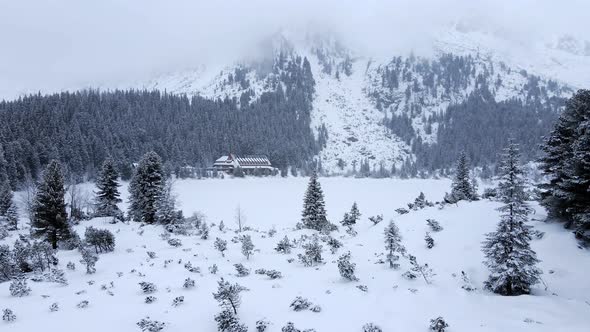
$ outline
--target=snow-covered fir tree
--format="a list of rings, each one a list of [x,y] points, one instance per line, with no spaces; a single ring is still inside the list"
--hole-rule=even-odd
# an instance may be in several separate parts
[[[91,249],[84,247],[80,247],[79,250],[83,259],[79,262],[82,264],[86,265],[86,273],[89,274],[94,274],[96,271],[95,265],[99,258],[98,257]]]
[[[158,204],[165,190],[165,176],[161,159],[155,152],[148,152],[143,157],[136,169],[129,185],[130,199],[129,214],[134,221],[138,222],[153,223],[157,221],[156,216],[158,208]]]
[[[542,190],[541,199],[541,204],[548,209],[549,215],[554,218],[564,221],[567,228],[573,228],[576,232],[576,236],[581,239],[590,242],[590,197],[588,193],[590,189],[590,90],[579,90],[566,104],[565,110],[561,114],[551,133],[545,141],[542,147],[544,154],[541,160],[541,168],[544,174],[548,176],[549,181],[540,185]]]
[[[118,207],[117,204],[121,202],[119,190],[118,189],[119,185],[118,181],[119,175],[115,167],[114,161],[108,157],[103,163],[97,178],[96,183],[97,190],[96,195],[96,216],[108,216],[119,217],[123,214]]]
[[[356,281],[359,279],[355,276],[355,272],[356,264],[350,261],[351,257],[351,253],[347,252],[339,257],[337,263],[338,268],[341,276],[343,278],[350,281]]]
[[[283,239],[278,242],[276,248],[275,246],[275,251],[280,252],[278,253],[288,254],[291,252],[292,244],[286,234]]]
[[[178,219],[179,215],[176,209],[176,198],[172,192],[172,183],[169,181],[164,184],[164,187],[159,196],[156,202],[156,209],[155,220],[159,223],[164,225],[175,224],[181,222]]]
[[[402,255],[405,254],[405,250],[401,243],[402,238],[399,230],[397,226],[392,219],[389,224],[385,229],[384,233],[385,241],[386,256],[388,263],[389,261],[390,268],[394,268],[400,264],[395,263],[400,259],[398,254]]]
[[[320,184],[318,180],[318,176],[316,172],[314,172],[311,177],[304,198],[304,206],[302,214],[302,224],[304,228],[320,231],[330,230],[330,225],[326,217],[325,205],[323,192]]]
[[[235,313],[228,309],[225,309],[215,316],[214,318],[217,323],[217,327],[219,332],[247,332],[248,330],[245,324],[240,323],[237,317],[236,313]]]
[[[7,228],[9,231],[13,231],[18,230],[18,218],[19,220],[18,214],[17,205],[13,202],[8,209],[5,216],[7,220]]]
[[[486,259],[484,263],[490,270],[491,274],[485,283],[485,288],[503,295],[518,295],[530,293],[530,287],[538,282],[541,271],[535,266],[539,261],[536,257],[536,253],[530,248],[531,234],[531,226],[527,225],[530,208],[526,202],[525,185],[525,179],[523,170],[520,164],[520,153],[517,145],[511,142],[504,151],[500,167],[500,181],[498,185],[498,191],[499,199],[504,205],[500,207],[501,219],[495,232],[488,233],[483,244],[483,249]]]
[[[464,200],[470,201],[475,199],[474,189],[471,182],[468,159],[465,152],[461,152],[457,164],[455,171],[455,176],[453,180],[451,192],[449,200],[453,202]]]
[[[248,259],[253,253],[254,248],[254,244],[252,243],[251,236],[249,235],[243,235],[241,238],[241,250],[243,255]]]
[[[0,216],[6,216],[8,210],[13,204],[13,193],[10,184],[10,183],[7,179],[2,182],[0,182]]]
[[[43,178],[37,189],[33,210],[33,219],[31,225],[31,232],[33,236],[42,238],[51,244],[55,250],[60,242],[67,240],[71,238],[71,231],[67,219],[65,196],[64,179],[60,163],[54,160],[50,162],[43,174]]]
[[[298,254],[298,257],[302,264],[306,266],[312,266],[323,263],[322,252],[323,250],[321,245],[320,245],[317,237],[313,237],[311,241],[303,245],[304,250],[304,254]]]
[[[351,226],[356,224],[360,219],[361,214],[360,214],[357,203],[355,202],[354,202],[351,208],[350,212],[345,213],[343,220],[341,222],[342,225],[346,227],[347,226]]]
[[[222,255],[222,257],[225,257],[224,253],[227,249],[227,241],[224,240],[220,238],[216,238],[215,242],[214,243],[214,248],[219,251]]]

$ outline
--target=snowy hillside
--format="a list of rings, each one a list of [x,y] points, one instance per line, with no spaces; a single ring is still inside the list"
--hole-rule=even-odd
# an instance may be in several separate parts
[[[322,179],[329,220],[337,223],[355,200],[362,214],[355,238],[343,231],[331,234],[344,245],[333,254],[323,242],[323,264],[307,268],[297,261],[297,254],[304,252],[300,241],[290,254],[280,254],[273,249],[284,236],[299,240],[313,232],[292,229],[300,219],[301,203],[307,180],[302,178],[266,179],[201,180],[177,181],[174,187],[185,216],[201,210],[212,228],[206,241],[196,235],[176,236],[183,246],[174,247],[161,237],[163,226],[140,226],[135,223],[109,224],[106,219],[85,220],[75,228],[82,235],[87,226],[110,229],[116,236],[115,252],[101,254],[94,275],[86,274],[77,251],[58,251],[59,268],[65,270],[68,285],[28,281],[32,291],[30,295],[20,298],[9,296],[9,282],[0,284],[0,309],[11,308],[18,319],[12,323],[0,322],[1,330],[19,332],[43,329],[53,331],[139,331],[136,323],[146,317],[166,323],[165,331],[217,331],[214,316],[220,310],[213,296],[220,278],[246,286],[237,315],[253,331],[257,321],[263,319],[270,322],[267,332],[277,332],[290,321],[300,330],[359,332],[365,323],[374,323],[386,331],[426,331],[431,318],[443,316],[450,326],[448,331],[586,331],[590,322],[590,289],[584,281],[590,265],[586,252],[578,248],[568,232],[559,225],[543,223],[544,213],[536,204],[531,225],[545,236],[532,242],[532,246],[541,260],[544,284],[535,285],[532,295],[505,298],[480,289],[489,272],[482,263],[481,243],[485,233],[493,231],[498,220],[497,203],[486,200],[447,206],[443,210],[433,207],[398,216],[393,210],[411,201],[423,190],[429,200],[439,200],[451,184],[445,180],[389,180],[328,178]],[[395,221],[402,233],[404,244],[420,263],[427,263],[435,273],[429,285],[421,278],[406,280],[401,274],[409,268],[408,260],[402,258],[399,271],[378,263],[384,258],[383,231],[391,218]],[[351,252],[359,281],[345,281],[338,273],[336,259],[347,250]],[[240,244],[231,241],[243,233],[251,235],[255,248],[253,256],[247,259],[240,253]],[[294,310],[289,306],[298,295],[321,307],[320,312]],[[436,219],[444,229],[431,234],[435,242],[433,249],[426,248],[424,236],[429,229],[425,219]],[[235,209],[239,206],[248,229],[241,234],[236,234]],[[271,280],[268,276],[255,274],[256,269],[273,269],[281,272],[282,278]],[[229,242],[224,257],[212,246],[217,236]],[[476,290],[469,292],[462,288],[461,270],[465,272]],[[237,277],[234,266],[237,262],[252,270],[249,276]],[[152,282],[158,290],[148,295],[141,291],[139,282]],[[374,226],[367,218],[383,213],[384,221]],[[195,280],[195,288],[182,288],[186,278]],[[184,303],[172,306],[173,298],[184,296]],[[219,268],[215,275],[209,272],[214,263]],[[218,225],[222,219],[227,229],[220,231]],[[156,297],[152,303],[144,303],[147,296]],[[49,311],[52,303],[57,303],[58,311]],[[9,243],[17,239],[14,234],[3,242]],[[68,261],[75,264],[75,270],[67,269]],[[273,236],[269,232],[273,227],[277,232]]]
[[[348,48],[331,37],[308,36],[301,38],[289,32],[279,32],[265,42],[259,58],[245,60],[239,64],[213,67],[202,66],[194,70],[165,75],[143,83],[135,83],[131,86],[192,95],[197,94],[209,98],[234,98],[240,103],[244,100],[257,100],[265,91],[275,91],[286,78],[274,69],[278,62],[299,57],[308,59],[316,83],[312,114],[312,128],[316,130],[323,125],[327,130],[327,141],[319,155],[323,168],[329,173],[342,173],[365,162],[373,169],[384,168],[388,170],[394,165],[399,169],[405,162],[415,160],[410,142],[418,138],[424,143],[436,143],[438,123],[428,118],[443,114],[448,106],[462,103],[477,89],[488,88],[496,102],[518,99],[525,105],[536,103],[549,105],[559,98],[569,97],[574,90],[590,83],[580,72],[590,71],[590,57],[582,52],[566,52],[550,43],[540,44],[531,57],[498,36],[475,31],[452,28],[440,33],[433,46],[434,52],[426,56],[399,54],[376,58]],[[411,133],[396,129],[399,123],[409,120]]]

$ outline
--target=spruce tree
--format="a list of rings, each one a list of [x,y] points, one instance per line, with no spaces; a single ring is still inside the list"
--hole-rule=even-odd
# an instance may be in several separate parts
[[[541,204],[548,209],[549,216],[566,222],[566,227],[575,229],[577,237],[590,241],[590,199],[590,153],[590,90],[579,90],[567,103],[565,108],[551,133],[542,146],[545,155],[541,160],[541,168],[544,174],[548,176],[550,182],[542,184]]]
[[[165,178],[161,158],[154,152],[147,152],[144,156],[137,167],[129,185],[130,201],[129,213],[132,219],[137,222],[144,222],[150,224],[156,222],[156,214],[158,206],[158,202],[162,197],[165,187]]]
[[[36,197],[33,209],[33,219],[31,224],[33,237],[34,236],[43,238],[52,245],[53,249],[57,248],[58,242],[71,238],[71,234],[67,219],[65,196],[64,179],[59,162],[53,160],[48,165],[43,175],[43,178],[37,189]]]
[[[455,173],[455,177],[452,184],[451,197],[455,202],[463,200],[471,201],[475,198],[474,191],[471,183],[469,171],[469,163],[465,152],[461,152],[457,164]]]
[[[399,261],[399,257],[396,253],[403,255],[405,254],[405,249],[401,243],[402,238],[399,230],[393,220],[389,224],[385,229],[384,233],[385,237],[385,245],[387,261],[389,262],[390,268],[394,268],[400,265],[395,261]]]
[[[118,178],[119,176],[114,164],[113,160],[109,158],[105,160],[99,173],[96,185],[98,189],[96,194],[97,198],[96,215],[99,216],[120,216],[121,212],[116,203],[121,203],[120,194],[118,188],[119,187]]]
[[[304,199],[304,206],[302,214],[302,223],[304,228],[312,229],[318,231],[329,230],[330,226],[326,216],[325,203],[322,189],[317,177],[317,173],[313,172],[309,182],[307,190]]]
[[[527,225],[528,215],[531,210],[525,201],[525,180],[522,168],[520,164],[520,154],[517,145],[511,142],[503,154],[500,170],[501,174],[498,186],[499,199],[504,204],[499,210],[501,214],[501,219],[495,232],[487,234],[483,246],[483,251],[486,257],[485,265],[490,269],[491,273],[484,285],[488,290],[504,295],[517,295],[530,293],[530,287],[539,281],[540,270],[535,266],[539,261],[536,257],[536,253],[530,248],[531,234],[531,226]]]
[[[5,182],[0,182],[0,216],[6,216],[8,210],[13,203],[13,195],[12,190],[10,184],[8,180],[3,181]]]

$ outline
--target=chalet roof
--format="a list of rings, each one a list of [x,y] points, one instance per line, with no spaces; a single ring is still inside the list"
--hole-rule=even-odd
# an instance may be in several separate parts
[[[222,165],[228,166],[239,167],[268,166],[268,167],[272,166],[267,156],[262,155],[240,156],[236,156],[232,154],[228,154],[219,158],[215,161],[214,166],[224,166]]]

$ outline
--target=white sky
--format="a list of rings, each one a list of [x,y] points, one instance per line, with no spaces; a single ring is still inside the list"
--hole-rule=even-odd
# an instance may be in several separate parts
[[[427,49],[434,33],[452,22],[462,21],[488,31],[499,32],[519,44],[547,38],[557,34],[572,33],[590,41],[590,0],[388,0],[315,0],[206,0],[0,0],[0,98],[11,98],[23,91],[47,91],[114,82],[146,79],[156,74],[193,66],[203,63],[226,63],[253,52],[259,41],[282,28],[297,31],[308,29],[326,30],[337,35],[344,43],[364,52],[389,55],[395,52],[414,50],[419,52]]]

